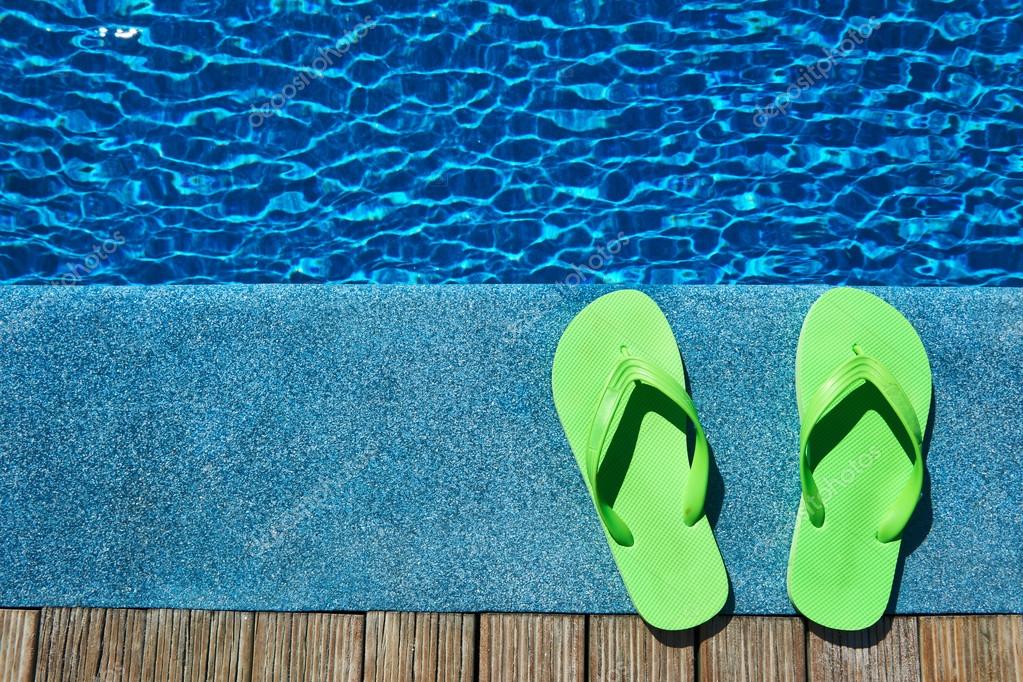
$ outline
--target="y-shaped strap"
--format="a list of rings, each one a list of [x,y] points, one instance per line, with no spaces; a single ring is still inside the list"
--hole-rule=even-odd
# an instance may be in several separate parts
[[[608,377],[591,424],[586,456],[586,473],[600,517],[612,538],[620,545],[631,546],[635,540],[627,524],[601,496],[597,484],[597,471],[601,459],[612,439],[611,427],[615,418],[627,403],[626,397],[632,384],[643,383],[659,391],[677,405],[694,425],[696,436],[693,459],[682,493],[682,516],[687,527],[695,524],[702,515],[708,479],[709,460],[707,439],[698,420],[694,404],[682,385],[665,371],[637,357],[625,355]]]
[[[911,443],[913,452],[913,469],[909,478],[886,513],[877,531],[877,539],[884,543],[899,538],[920,497],[923,479],[922,433],[918,418],[907,395],[893,375],[877,360],[862,354],[858,348],[854,348],[855,355],[836,369],[814,393],[807,405],[800,433],[800,477],[805,507],[814,526],[819,527],[824,523],[825,508],[812,474],[809,458],[808,446],[813,428],[832,409],[864,382],[874,385],[890,406]]]

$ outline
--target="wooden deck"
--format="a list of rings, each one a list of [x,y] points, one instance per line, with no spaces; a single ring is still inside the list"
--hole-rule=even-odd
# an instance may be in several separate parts
[[[868,632],[851,634],[823,630],[794,617],[722,617],[698,629],[679,633],[653,633],[637,617],[518,614],[451,614],[372,612],[368,614],[211,612],[207,611],[44,608],[40,610],[0,610],[0,679],[21,681],[214,680],[237,682],[272,680],[472,681],[555,680],[618,682],[633,680],[689,681],[775,680],[820,682],[833,680],[966,681],[1023,680],[1023,616],[898,617],[884,621]]]

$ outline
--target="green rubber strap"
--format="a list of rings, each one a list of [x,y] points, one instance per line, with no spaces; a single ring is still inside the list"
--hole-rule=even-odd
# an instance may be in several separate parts
[[[886,543],[899,538],[910,518],[920,497],[923,479],[922,433],[918,418],[907,395],[893,375],[878,361],[854,349],[856,355],[836,369],[814,393],[807,405],[800,432],[800,477],[805,508],[813,525],[819,527],[824,523],[825,508],[812,475],[809,459],[808,445],[813,428],[827,413],[864,382],[874,385],[889,404],[911,442],[913,451],[913,469],[909,478],[886,513],[877,531],[877,539]]]
[[[626,355],[609,375],[591,424],[586,456],[586,471],[599,515],[612,538],[620,545],[631,546],[635,540],[628,526],[607,502],[601,498],[597,484],[598,465],[611,440],[611,428],[615,417],[626,405],[630,385],[643,383],[659,391],[679,406],[695,427],[696,439],[692,463],[682,494],[682,508],[683,520],[688,527],[694,525],[702,516],[708,480],[709,466],[708,444],[691,398],[680,383],[665,371],[639,358]]]

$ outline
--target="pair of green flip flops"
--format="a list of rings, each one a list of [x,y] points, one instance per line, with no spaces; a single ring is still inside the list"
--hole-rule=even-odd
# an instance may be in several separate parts
[[[882,616],[889,600],[900,548],[900,538],[920,496],[924,473],[922,443],[931,403],[931,372],[923,344],[909,322],[892,306],[864,291],[841,287],[824,293],[811,308],[801,329],[796,360],[796,392],[800,418],[799,473],[802,491],[789,560],[788,591],[795,606],[810,619],[828,627],[853,631],[870,626]],[[578,314],[563,334],[554,359],[552,382],[555,405],[628,593],[641,616],[654,627],[669,630],[690,628],[712,618],[724,606],[729,590],[725,567],[703,508],[709,472],[709,448],[693,402],[686,390],[684,367],[669,323],[654,301],[639,291],[623,290],[600,297]]]

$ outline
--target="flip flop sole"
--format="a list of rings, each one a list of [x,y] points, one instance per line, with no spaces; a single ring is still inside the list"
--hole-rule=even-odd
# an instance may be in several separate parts
[[[634,543],[628,547],[617,544],[605,528],[605,535],[626,588],[639,614],[652,626],[668,630],[686,629],[706,621],[719,612],[728,596],[727,575],[711,529],[705,515],[689,528],[682,520],[682,491],[689,469],[685,418],[675,404],[654,389],[641,385],[634,388],[627,405],[612,425],[613,439],[598,470],[597,482],[603,497],[628,524],[634,535]],[[628,290],[611,293],[594,301],[575,317],[561,337],[554,359],[552,382],[555,405],[585,482],[586,450],[592,420],[607,379],[626,351],[662,368],[684,386],[684,369],[671,328],[655,302],[641,292]]]
[[[822,527],[815,527],[807,515],[804,500],[800,502],[790,555],[787,584],[790,598],[799,611],[817,623],[836,629],[855,630],[871,626],[882,616],[889,601],[901,544],[900,539],[885,543],[875,537],[884,516],[913,470],[911,450],[882,394],[868,384],[853,391],[814,427],[810,451],[821,455],[812,474],[826,510]],[[836,367],[855,355],[854,347],[883,363],[907,394],[922,427],[926,427],[932,392],[930,367],[922,342],[910,323],[893,307],[870,293],[841,287],[827,292],[813,305],[804,322],[799,341],[796,362],[796,389],[801,418],[812,395]]]

